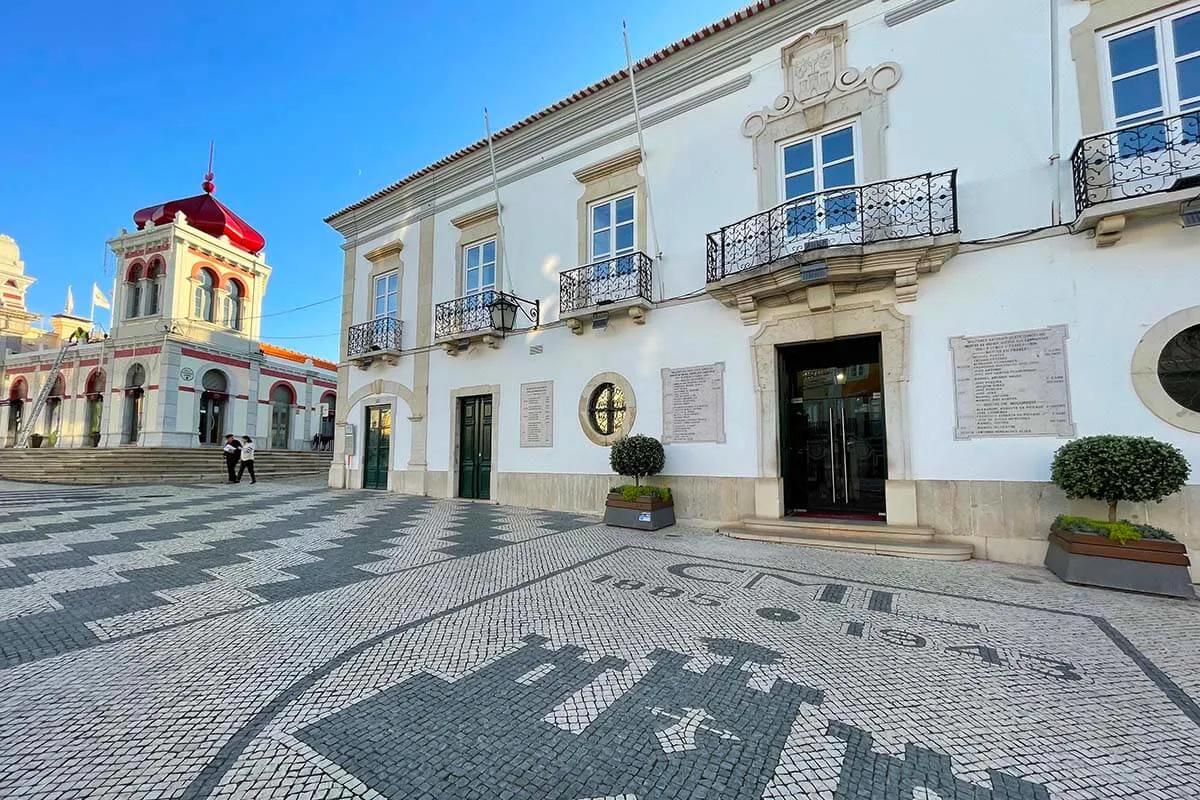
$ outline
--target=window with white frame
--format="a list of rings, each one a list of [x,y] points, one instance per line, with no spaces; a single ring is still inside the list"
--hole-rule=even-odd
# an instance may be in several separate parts
[[[1200,5],[1191,2],[1187,8],[1157,19],[1140,22],[1102,35],[1102,51],[1108,80],[1107,105],[1109,120],[1114,128],[1128,128],[1166,117],[1200,111]],[[1188,142],[1200,140],[1200,114],[1186,119],[1180,133]],[[1146,137],[1158,137],[1161,147],[1163,128],[1159,126],[1142,126]],[[1134,145],[1122,138],[1122,152]]]
[[[594,277],[601,280],[615,274],[624,275],[633,272],[636,235],[635,194],[631,193],[593,203],[589,208],[589,236],[590,260],[594,265]]]
[[[463,247],[463,280],[464,296],[479,296],[482,302],[490,302],[492,291],[496,288],[497,250],[497,243],[494,238]]]
[[[398,272],[393,272],[378,276],[374,279],[373,298],[373,319],[396,318],[398,311]]]
[[[820,232],[857,222],[858,211],[855,193],[830,191],[857,185],[859,170],[855,127],[850,125],[782,145],[781,195],[784,202],[796,200],[785,212],[787,235],[794,236]]]

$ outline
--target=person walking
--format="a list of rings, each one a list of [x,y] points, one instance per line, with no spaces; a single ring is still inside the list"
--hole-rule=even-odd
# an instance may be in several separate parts
[[[240,463],[237,474],[237,480],[239,483],[244,472],[248,471],[250,475],[252,484],[256,483],[256,478],[254,466],[255,450],[255,446],[250,435],[243,435],[243,443],[240,452]]]
[[[231,434],[226,434],[223,450],[225,458],[228,476],[228,483],[237,483],[238,477],[235,473],[235,469],[239,463],[242,444]]]

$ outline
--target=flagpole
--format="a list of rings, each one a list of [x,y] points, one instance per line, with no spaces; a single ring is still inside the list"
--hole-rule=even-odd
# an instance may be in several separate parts
[[[660,293],[665,295],[661,266],[662,254],[658,239],[654,218],[648,166],[648,161],[639,106],[628,30],[626,22],[622,19],[622,30],[630,84],[638,143],[643,165],[643,177],[645,185],[648,225],[654,252],[654,259],[659,262],[658,274]]]
[[[491,180],[497,212],[497,220],[499,232],[501,261],[500,268],[502,281],[506,283],[511,292],[512,284],[508,274],[508,263],[506,251],[506,239],[498,185],[498,179],[488,109],[484,107],[484,117],[487,140],[487,148],[491,172]]]

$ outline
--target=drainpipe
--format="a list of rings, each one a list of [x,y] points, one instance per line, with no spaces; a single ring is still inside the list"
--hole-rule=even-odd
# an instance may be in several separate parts
[[[1050,34],[1050,82],[1051,104],[1051,154],[1049,158],[1051,177],[1051,225],[1061,225],[1060,161],[1061,157],[1059,149],[1061,133],[1059,54],[1059,0],[1049,0],[1050,12],[1049,18]]]

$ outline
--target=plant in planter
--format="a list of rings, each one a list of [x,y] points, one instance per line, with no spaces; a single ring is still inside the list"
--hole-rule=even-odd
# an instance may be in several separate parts
[[[1075,516],[1058,516],[1052,525],[1045,565],[1064,581],[1126,590],[1193,598],[1186,548],[1161,528],[1117,519],[1119,502],[1158,502],[1183,488],[1190,472],[1188,462],[1175,446],[1146,437],[1118,436],[1090,436],[1067,443],[1056,452],[1051,469],[1052,480],[1071,499],[1092,499],[1108,503],[1107,521]]]
[[[58,441],[59,435],[57,431],[49,433],[46,437],[46,443],[48,447],[52,448],[56,447]]]
[[[610,464],[614,472],[634,478],[634,484],[615,487],[608,493],[604,520],[607,525],[645,530],[656,530],[675,524],[673,498],[668,487],[642,486],[641,479],[661,472],[665,463],[665,454],[662,444],[656,439],[641,434],[618,440],[611,448]]]

